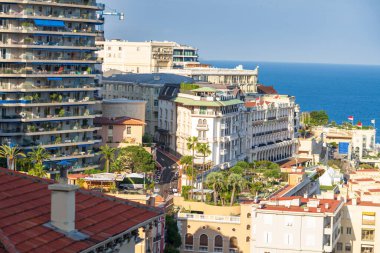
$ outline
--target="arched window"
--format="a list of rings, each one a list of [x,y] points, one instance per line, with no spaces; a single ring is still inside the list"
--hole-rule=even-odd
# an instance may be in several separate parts
[[[223,252],[223,240],[222,236],[218,235],[215,237],[214,246],[214,252]]]
[[[229,247],[231,249],[237,249],[238,247],[237,239],[236,237],[232,237],[230,238]]]
[[[187,235],[186,233],[185,240],[185,249],[188,250],[193,250],[193,235],[189,233]]]
[[[199,119],[198,121],[198,125],[201,125],[202,123],[202,119]]]
[[[200,244],[199,250],[201,251],[208,252],[208,236],[204,234],[203,233],[200,237],[200,241],[199,246]]]
[[[247,213],[247,218],[251,218],[251,213]]]
[[[248,237],[250,236],[246,237],[246,242],[250,242],[250,237]]]
[[[207,124],[207,120],[205,118],[203,121],[204,126],[205,125]]]

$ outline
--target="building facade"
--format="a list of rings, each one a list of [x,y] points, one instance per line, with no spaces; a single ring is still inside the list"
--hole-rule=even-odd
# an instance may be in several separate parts
[[[288,198],[282,198],[253,206],[252,215],[252,238],[254,238],[251,244],[251,253],[264,253],[268,252],[273,253],[317,252],[321,253],[330,252],[336,252],[336,246],[341,233],[341,225],[343,201],[324,199],[312,199],[297,197],[292,197]]]
[[[267,160],[275,162],[279,162],[293,157],[296,151],[297,142],[295,138],[295,133],[297,130],[296,112],[297,108],[294,97],[283,95],[268,94],[266,95],[257,95],[255,99],[245,103],[246,110],[247,130],[247,155],[248,161]]]
[[[52,157],[48,167],[54,168],[57,162],[64,160],[70,160],[71,165],[82,169],[93,166],[94,155],[92,148],[95,143],[92,133],[96,130],[93,124],[94,117],[98,114],[93,108],[96,102],[94,95],[96,90],[94,65],[101,63],[96,56],[95,36],[102,30],[103,18],[96,13],[103,10],[104,6],[92,0],[77,0],[72,2],[52,1],[3,1],[0,5],[0,33],[1,39],[0,46],[1,50],[0,59],[0,89],[2,96],[0,102],[1,109],[0,126],[0,138],[2,144],[19,145],[26,153],[40,145],[48,150]]]
[[[184,82],[188,83],[193,82],[191,78],[176,75],[164,74],[118,74],[107,77],[104,77],[102,81],[102,95],[104,99],[108,99],[125,98],[131,100],[141,100],[146,101],[145,120],[146,126],[145,132],[154,137],[156,131],[158,130],[158,122],[159,102],[158,98],[162,87],[167,83],[178,84]],[[123,115],[126,116],[132,116],[128,115]]]
[[[142,121],[137,119],[126,117],[118,117],[114,118],[102,117],[97,117],[94,121],[95,126],[102,129],[97,130],[97,134],[100,136],[102,141],[100,145],[107,145],[111,147],[118,148],[133,145],[142,145],[142,140],[144,133],[145,123]]]
[[[203,87],[184,93],[179,93],[173,101],[177,109],[169,114],[163,113],[164,117],[159,123],[159,129],[165,129],[165,125],[166,115],[176,117],[175,129],[175,142],[171,142],[172,148],[175,144],[175,150],[178,154],[185,155],[192,155],[192,151],[187,148],[187,139],[192,136],[198,137],[198,142],[206,143],[210,146],[211,154],[205,160],[211,166],[217,166],[221,168],[228,168],[234,165],[238,160],[244,160],[245,156],[245,148],[244,144],[245,134],[243,130],[243,116],[241,113],[244,109],[243,102],[235,97],[229,90],[219,91],[213,88],[207,87]],[[203,158],[201,154],[195,153],[195,164],[203,164]]]
[[[198,64],[198,50],[190,46],[182,45],[175,42],[162,41],[132,42],[120,40],[111,40],[107,41],[100,41],[96,43],[100,49],[98,54],[103,60],[102,70],[107,71],[112,69],[130,73],[153,73],[157,72],[161,69],[170,69],[174,67],[182,67],[189,63],[194,64]]]
[[[257,91],[258,73],[258,67],[253,70],[248,70],[244,69],[242,65],[238,66],[234,69],[220,68],[215,68],[208,66],[207,67],[194,65],[196,66],[182,69],[161,69],[160,72],[181,75],[190,77],[196,82],[206,82],[214,84],[230,85],[234,85],[239,86],[240,89],[246,93],[254,93]]]

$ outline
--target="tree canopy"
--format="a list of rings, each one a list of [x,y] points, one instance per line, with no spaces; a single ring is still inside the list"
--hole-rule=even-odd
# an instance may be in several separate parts
[[[314,111],[310,112],[310,116],[309,121],[308,123],[313,126],[320,126],[328,124],[329,118],[326,112],[327,111],[320,110],[322,111]]]
[[[142,147],[138,146],[129,146],[127,147],[121,148],[118,154],[117,158],[115,162],[124,170],[129,170],[132,172],[149,172],[153,171],[155,167],[155,163],[153,159],[153,156]]]

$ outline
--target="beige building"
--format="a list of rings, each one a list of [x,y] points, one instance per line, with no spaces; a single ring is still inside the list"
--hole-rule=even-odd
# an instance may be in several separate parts
[[[96,132],[102,139],[101,145],[108,145],[112,147],[119,148],[132,145],[142,145],[142,138],[144,134],[145,123],[142,121],[137,119],[126,117],[117,117],[113,118],[105,117],[97,117],[94,121],[95,126],[101,128]]]
[[[191,78],[176,75],[164,74],[118,74],[107,77],[104,77],[102,81],[102,95],[104,99],[108,99],[125,98],[131,100],[142,100],[146,102],[145,115],[146,129],[144,131],[153,137],[158,128],[158,112],[159,102],[158,98],[162,87],[167,83],[179,84],[183,82],[189,83],[193,82]],[[129,115],[122,115],[132,117],[130,113]],[[139,116],[134,117],[139,119]]]
[[[97,55],[103,59],[102,70],[107,71],[113,69],[128,73],[152,73],[159,72],[160,69],[170,69],[174,67],[182,67],[188,63],[194,64],[198,64],[198,50],[192,47],[184,45],[181,45],[175,42],[161,41],[132,42],[120,40],[97,41],[96,44],[100,49]]]
[[[348,157],[353,159],[357,159],[362,162],[375,163],[380,161],[380,159],[371,159],[370,156],[376,156],[377,152],[375,148],[376,133],[376,129],[357,129],[359,128],[351,129],[347,129],[332,127],[316,127],[312,129],[314,134],[317,138],[322,135],[327,143],[332,143],[334,142],[338,144],[344,142],[349,144]]]
[[[251,232],[251,205],[242,205],[230,207],[224,207],[208,205],[204,203],[196,202],[189,202],[185,201],[180,197],[174,197],[174,205],[180,208],[177,221],[182,241],[180,252],[185,253],[212,252],[235,253],[246,253],[250,252]]]
[[[213,67],[200,65],[200,66],[191,67],[182,69],[161,69],[160,72],[174,74],[191,77],[195,82],[208,82],[213,84],[234,85],[239,85],[240,89],[247,93],[255,92],[257,91],[258,71],[258,67],[253,70],[248,70],[244,69],[242,65],[238,66],[234,69],[222,68],[215,68]]]

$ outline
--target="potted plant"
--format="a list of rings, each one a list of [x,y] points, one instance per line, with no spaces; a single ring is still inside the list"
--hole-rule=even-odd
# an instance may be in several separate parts
[[[59,111],[58,116],[60,117],[64,117],[65,115],[65,111],[62,107]]]
[[[61,137],[59,135],[55,140],[55,144],[60,144],[62,141]]]

